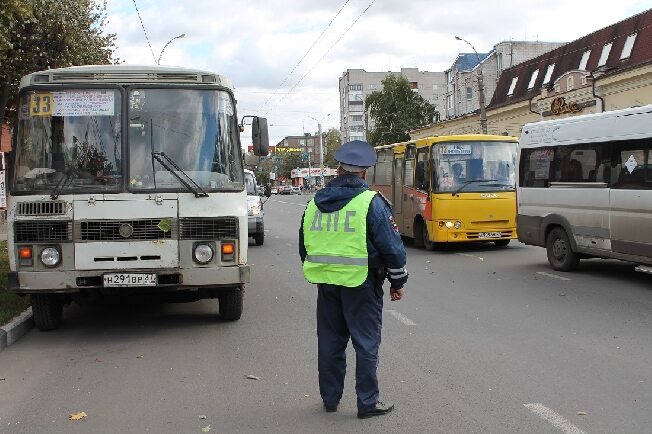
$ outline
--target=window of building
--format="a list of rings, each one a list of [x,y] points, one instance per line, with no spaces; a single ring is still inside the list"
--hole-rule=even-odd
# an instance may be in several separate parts
[[[532,89],[534,87],[537,77],[538,77],[539,69],[536,69],[532,74],[528,85],[528,89]]]
[[[419,87],[418,82],[409,82],[409,87],[412,89],[418,89]]]
[[[503,67],[503,60],[502,53],[498,53],[496,57],[496,69],[497,75],[500,75],[502,71]]]
[[[518,77],[513,77],[507,95],[509,96],[513,94],[514,90],[518,80]]]
[[[625,42],[620,58],[621,60],[629,58],[631,54],[637,35],[636,33],[629,35]]]
[[[438,85],[437,84],[433,84],[432,86],[432,90],[434,91],[438,89]]]
[[[546,84],[550,82],[555,66],[554,62],[553,64],[552,64],[548,66],[544,77],[543,84]]]
[[[597,65],[598,67],[606,65],[607,60],[609,56],[612,45],[612,43],[608,43],[603,46],[603,47],[601,55]]]
[[[460,89],[458,89],[458,101],[461,102],[462,102],[462,90]]]
[[[470,100],[472,100],[473,96],[473,94],[472,87],[468,86],[466,88],[466,97],[467,101]]]
[[[578,69],[581,70],[586,70],[586,68],[591,51],[589,50],[588,50],[584,52],[580,61]]]
[[[363,116],[361,115],[351,115],[351,122],[362,122],[363,118],[362,120]]]
[[[446,98],[447,104],[447,109],[449,109],[449,110],[453,108],[453,97],[452,95],[448,95]]]
[[[362,91],[363,89],[363,85],[361,84],[350,84],[349,86],[349,90],[352,91]]]
[[[567,91],[570,91],[574,89],[574,78],[572,75],[567,77]]]
[[[377,86],[378,85],[373,84],[369,84],[367,87],[369,91],[373,91],[376,90]]]

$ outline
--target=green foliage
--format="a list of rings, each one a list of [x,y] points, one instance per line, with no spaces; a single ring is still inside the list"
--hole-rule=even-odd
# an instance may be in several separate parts
[[[36,71],[76,65],[112,63],[115,38],[115,34],[104,34],[106,15],[106,0],[1,0],[0,5],[0,124],[4,117],[5,109],[15,107],[18,87],[20,79],[23,75]]]
[[[375,124],[374,128],[368,132],[367,139],[374,146],[405,141],[409,140],[409,130],[432,123],[438,114],[435,108],[419,94],[411,89],[406,78],[402,76],[388,75],[382,82],[384,90],[374,92],[368,95],[365,100],[365,106]]]
[[[16,294],[12,293],[6,291],[7,281],[7,273],[9,270],[7,248],[7,242],[3,240],[0,244],[0,325],[3,325],[10,321],[13,317],[24,311],[29,305],[29,297],[21,297]]]
[[[341,134],[339,130],[335,128],[331,128],[325,135],[325,147],[324,164],[327,166],[333,166],[338,164],[334,159],[334,155],[336,150],[340,147],[342,143],[342,139]]]
[[[291,170],[295,169],[298,167],[302,167],[306,164],[302,161],[300,153],[285,153],[281,158],[279,173],[279,176],[290,178],[291,176]]]

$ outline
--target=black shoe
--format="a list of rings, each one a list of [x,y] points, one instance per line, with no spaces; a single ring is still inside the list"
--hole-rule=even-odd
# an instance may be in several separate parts
[[[364,411],[359,411],[357,416],[361,419],[369,418],[371,417],[384,415],[390,412],[394,409],[394,405],[390,403],[385,403],[378,401],[374,407],[368,410]]]
[[[333,405],[328,405],[324,403],[324,407],[327,413],[328,412],[336,412],[338,408],[337,404]]]

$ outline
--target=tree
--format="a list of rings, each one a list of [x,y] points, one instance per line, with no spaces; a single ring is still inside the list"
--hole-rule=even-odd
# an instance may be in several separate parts
[[[4,122],[5,113],[12,118],[14,114],[5,110],[15,107],[20,78],[24,75],[35,71],[76,65],[95,64],[108,64],[113,62],[113,52],[115,45],[115,34],[104,34],[106,14],[106,0],[1,0],[0,5],[0,125]]]
[[[374,128],[367,133],[367,140],[374,146],[405,141],[409,140],[408,131],[431,123],[436,118],[437,114],[436,108],[416,92],[412,90],[406,78],[402,76],[389,75],[382,81],[383,90],[374,92],[368,95],[365,100],[365,107],[375,124]]]
[[[291,178],[291,170],[295,169],[298,167],[302,167],[303,163],[300,153],[286,153],[282,157],[280,165],[279,175],[286,178]]]
[[[339,130],[335,128],[331,128],[325,135],[324,141],[325,151],[324,158],[324,162],[325,166],[338,165],[334,158],[335,151],[341,146],[342,142],[342,138]]]

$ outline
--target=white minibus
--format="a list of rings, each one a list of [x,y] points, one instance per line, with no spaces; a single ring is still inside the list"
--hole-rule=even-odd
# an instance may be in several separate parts
[[[518,214],[517,227],[519,240],[526,244],[546,247],[549,263],[555,270],[568,271],[575,269],[583,258],[614,258],[638,264],[637,271],[652,272],[652,105],[527,124],[523,127],[520,141],[517,198]]]

